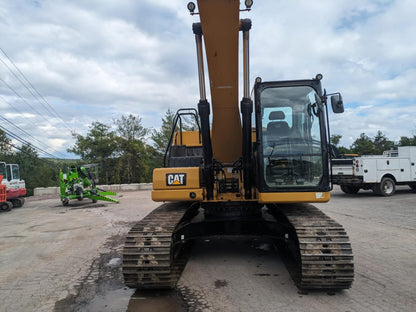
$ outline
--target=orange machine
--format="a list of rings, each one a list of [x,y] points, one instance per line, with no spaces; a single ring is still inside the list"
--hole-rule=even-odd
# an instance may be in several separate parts
[[[2,184],[6,186],[6,191],[7,201],[13,205],[11,206],[16,208],[24,206],[26,191],[25,181],[20,179],[20,175],[19,166],[16,164],[7,164],[3,162],[0,162],[0,173],[4,178]]]
[[[0,175],[0,210],[9,211],[11,210],[13,206],[11,202],[7,201],[6,190],[6,185],[2,184],[3,176],[4,175]]]

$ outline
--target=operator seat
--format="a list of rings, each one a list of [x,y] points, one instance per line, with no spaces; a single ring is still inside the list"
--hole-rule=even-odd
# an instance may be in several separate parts
[[[281,111],[274,111],[269,114],[269,120],[272,120],[267,124],[266,141],[267,139],[266,149],[263,156],[267,157],[273,155],[274,159],[268,161],[265,169],[266,179],[269,183],[274,183],[281,184],[285,182],[285,177],[289,173],[288,162],[288,157],[290,154],[290,140],[289,138],[291,129],[286,121],[284,121],[286,115]]]
[[[287,143],[287,140],[289,136],[290,129],[287,122],[283,120],[286,118],[284,112],[280,111],[274,111],[269,114],[269,120],[279,120],[268,123],[267,127],[266,138],[269,146],[279,145],[283,143]]]

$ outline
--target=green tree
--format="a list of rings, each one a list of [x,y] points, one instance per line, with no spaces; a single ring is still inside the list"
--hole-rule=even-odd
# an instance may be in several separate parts
[[[139,141],[143,140],[149,131],[142,124],[142,120],[138,115],[137,117],[131,114],[127,116],[122,114],[121,118],[113,120],[117,128],[117,134],[123,139],[127,141]]]
[[[340,141],[340,140],[342,137],[342,135],[336,134],[332,134],[331,137],[331,142],[334,146],[338,147],[338,145]]]
[[[32,196],[34,188],[41,186],[44,187],[52,186],[56,186],[57,182],[57,167],[53,166],[53,164],[49,163],[45,160],[39,158],[37,152],[29,143],[20,147],[18,151],[13,154],[7,162],[14,163],[19,165],[21,179],[25,180],[27,195]]]
[[[67,149],[67,151],[81,156],[82,159],[89,162],[98,162],[101,167],[101,173],[100,180],[104,178],[105,183],[109,184],[111,171],[111,158],[115,157],[115,155],[117,144],[114,131],[109,130],[112,127],[97,121],[92,123],[86,137],[76,133],[71,134],[76,140],[75,145],[71,148]]]
[[[165,115],[162,119],[162,127],[158,130],[153,130],[151,134],[151,138],[154,143],[154,148],[156,152],[157,162],[158,163],[157,167],[163,166],[163,158],[169,143],[170,138],[173,130],[173,125],[174,119],[176,114],[169,108]],[[189,115],[186,115],[181,117],[183,131],[190,131],[198,129],[198,126],[195,118]],[[179,125],[178,123],[174,131],[179,131]]]
[[[400,137],[399,144],[397,145],[402,146],[416,146],[416,135],[415,135],[412,137],[413,138],[404,136]]]
[[[373,142],[371,138],[364,133],[361,133],[359,138],[357,138],[354,142],[351,147],[352,152],[361,155],[375,155],[375,150]]]
[[[7,136],[5,132],[1,129],[0,130],[0,157],[4,157],[8,154],[10,154],[12,150],[11,141]]]
[[[156,151],[159,155],[159,156],[163,156],[166,150],[172,131],[173,124],[173,120],[175,115],[173,111],[169,108],[168,110],[165,114],[164,118],[162,118],[162,125],[160,129],[161,130],[153,130],[151,134],[151,138],[154,142],[154,146]]]
[[[335,151],[333,151],[335,155],[332,156],[336,157],[340,157],[341,154],[346,154],[350,153],[350,150],[347,148],[343,146],[339,146],[340,141],[342,137],[343,136],[338,134],[334,134],[332,135],[331,136],[331,143],[334,150]]]
[[[145,137],[148,133],[148,129],[143,127],[141,118],[130,114],[127,116],[123,115],[120,119],[115,119],[114,122],[117,128],[116,132],[117,136],[117,149],[120,155],[117,166],[115,178],[117,181],[130,183],[135,182],[142,182],[146,180],[147,163],[144,161],[146,158],[146,145],[144,142]]]
[[[146,165],[146,170],[144,170],[143,174],[143,178],[145,182],[151,182],[153,178],[153,170],[156,168],[160,168],[161,166],[160,155],[153,146],[146,145],[146,148],[145,153],[143,157],[143,160]]]
[[[374,138],[373,142],[374,146],[375,154],[381,155],[384,151],[392,149],[396,149],[394,148],[396,147],[393,141],[391,141],[379,130]]]
[[[376,135],[373,139],[368,136],[364,133],[361,133],[359,138],[355,140],[351,147],[352,152],[361,155],[381,155],[384,151],[397,148],[396,147],[395,143],[387,138],[381,131],[378,131]]]

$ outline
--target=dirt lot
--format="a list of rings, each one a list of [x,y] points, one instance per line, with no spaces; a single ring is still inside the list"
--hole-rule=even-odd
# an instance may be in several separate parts
[[[415,203],[416,195],[406,188],[402,188],[391,198],[376,197],[370,192],[361,192],[356,195],[346,195],[338,190],[333,191],[331,203],[318,205],[324,212],[344,225],[350,236],[355,258],[356,274],[352,289],[337,293],[316,292],[302,293],[295,287],[281,258],[270,242],[260,239],[229,238],[200,241],[195,246],[178,285],[178,291],[154,296],[148,293],[136,293],[123,287],[120,266],[123,237],[135,221],[143,217],[159,204],[149,201],[149,191],[127,192],[120,197],[120,204],[71,201],[70,207],[63,207],[57,198],[43,199],[30,198],[24,207],[0,214],[0,311],[127,311],[150,311],[162,306],[161,311],[400,311],[416,311],[416,207]]]

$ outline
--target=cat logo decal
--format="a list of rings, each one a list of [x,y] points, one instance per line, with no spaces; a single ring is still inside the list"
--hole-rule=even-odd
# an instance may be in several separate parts
[[[182,186],[186,185],[186,173],[169,173],[171,174],[166,174],[166,185],[169,186]]]

